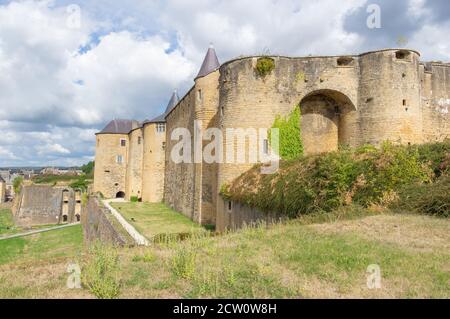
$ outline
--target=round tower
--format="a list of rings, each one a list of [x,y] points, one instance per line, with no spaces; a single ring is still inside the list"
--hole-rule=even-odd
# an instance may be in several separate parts
[[[422,113],[420,97],[419,53],[415,51],[402,49],[390,49],[364,54],[359,57],[360,71],[359,104],[361,139],[358,144],[370,143],[377,145],[387,140],[402,144],[422,143]]]

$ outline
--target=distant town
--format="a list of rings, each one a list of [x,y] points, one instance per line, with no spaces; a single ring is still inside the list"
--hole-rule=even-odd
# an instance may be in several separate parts
[[[51,176],[65,176],[74,177],[81,176],[83,173],[81,167],[10,167],[6,168],[0,168],[0,203],[13,201],[15,194],[14,180],[27,181],[31,181],[40,177]]]

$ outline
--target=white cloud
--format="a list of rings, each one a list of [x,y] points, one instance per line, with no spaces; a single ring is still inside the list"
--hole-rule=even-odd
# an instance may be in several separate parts
[[[360,30],[347,31],[345,24],[351,14],[365,10],[366,0],[348,0],[337,3],[333,0],[304,1],[296,0],[227,0],[176,0],[158,1],[138,0],[125,4],[120,0],[26,0],[0,5],[0,136],[0,165],[78,165],[92,158],[94,151],[95,132],[113,118],[135,118],[141,120],[155,116],[162,112],[173,89],[177,87],[182,95],[189,88],[210,42],[214,43],[222,63],[239,55],[264,53],[267,49],[272,53],[292,56],[314,54],[322,55],[363,52],[370,41],[369,36]],[[435,12],[427,0],[404,0],[407,5],[396,21],[427,21],[410,36],[408,46],[420,48],[424,56],[450,58],[450,45],[447,35],[450,30],[450,21],[430,21]],[[72,28],[67,23],[69,16],[65,6],[77,2],[81,8],[81,28]]]

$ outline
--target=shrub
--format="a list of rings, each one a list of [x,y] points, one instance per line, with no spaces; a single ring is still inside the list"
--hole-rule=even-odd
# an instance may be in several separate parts
[[[78,189],[84,191],[84,192],[87,191],[88,186],[90,183],[86,178],[85,176],[81,176],[75,181],[68,185],[74,189]]]
[[[120,292],[120,286],[119,275],[120,267],[118,255],[116,249],[113,247],[103,245],[99,243],[94,243],[89,250],[89,258],[83,267],[82,276],[81,276],[83,285],[89,289],[98,299],[113,299],[118,297]]]
[[[432,143],[414,146],[411,148],[418,154],[418,158],[421,162],[426,164],[430,166],[434,173],[436,178],[449,173],[450,171],[450,138],[441,143]]]
[[[192,279],[195,273],[195,266],[196,254],[194,250],[184,247],[180,247],[175,253],[171,260],[171,264],[170,266],[172,273],[176,276],[180,278],[187,279]]]
[[[227,199],[239,202],[266,212],[275,212],[290,217],[294,217],[315,212],[329,212],[343,205],[349,205],[353,203],[365,207],[375,204],[385,203],[398,188],[409,184],[430,182],[430,168],[419,161],[418,156],[415,152],[405,147],[384,144],[380,149],[365,147],[353,151],[346,150],[315,156],[311,156],[291,161],[281,161],[279,170],[276,174],[266,175],[260,174],[260,166],[258,165],[238,178],[231,184],[222,187],[222,193]]]
[[[13,181],[13,187],[15,194],[19,194],[22,188],[22,186],[24,179],[22,176],[17,176]]]
[[[420,185],[409,185],[401,189],[398,193],[399,197],[397,201],[391,204],[391,208],[399,211],[420,213],[430,215],[449,218],[450,216],[450,177],[446,176],[438,179],[436,183]]]
[[[274,59],[273,59],[269,57],[262,57],[257,59],[256,70],[257,74],[261,77],[264,77],[272,72],[275,67],[275,64]]]
[[[131,196],[130,199],[131,202],[135,203],[139,201],[139,198],[136,196]]]
[[[285,118],[277,116],[272,127],[279,129],[279,155],[282,159],[287,160],[293,160],[298,158],[303,155],[303,146],[301,138],[301,134],[300,121],[301,114],[300,107],[296,106],[294,110]],[[269,130],[269,141],[271,141],[271,133]]]

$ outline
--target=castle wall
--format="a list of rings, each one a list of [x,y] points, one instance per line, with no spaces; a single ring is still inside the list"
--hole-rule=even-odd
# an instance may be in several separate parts
[[[446,64],[447,65],[436,63],[428,63],[421,68],[422,96],[422,100],[423,120],[424,124],[423,129],[423,136],[424,142],[431,142],[442,141],[446,138],[450,138],[450,65]]]
[[[68,223],[79,221],[77,218],[77,210],[81,205],[81,198],[77,198],[75,191],[69,188],[61,187],[54,187],[46,185],[24,185],[19,195],[15,200],[16,202],[13,211],[15,223],[20,226],[27,226],[44,225]],[[81,215],[81,211],[78,211],[78,215]]]
[[[191,138],[191,145],[194,145],[194,127],[196,95],[195,87],[193,87],[170,113],[166,116],[166,133],[165,174],[164,202],[172,208],[197,222],[194,216],[194,201],[195,179],[195,167],[194,163],[184,163],[176,164],[171,158],[171,152],[175,145],[179,143],[178,140],[172,141],[171,136],[174,129],[179,128],[185,128],[190,132]],[[191,156],[192,158],[193,149],[191,149]]]
[[[97,142],[95,162],[94,181],[94,192],[100,192],[107,198],[115,198],[117,193],[126,191],[126,177],[128,157],[128,146],[129,140],[128,135],[122,134],[98,134],[96,138]],[[121,155],[123,159],[123,163],[117,163],[117,155]],[[121,146],[121,139],[126,139],[126,146]]]
[[[195,164],[195,187],[194,220],[198,220],[202,224],[215,224],[216,218],[216,200],[218,196],[217,179],[217,163],[208,163],[204,161]],[[219,95],[218,87],[219,83],[219,71],[217,70],[204,77],[197,78],[195,88],[196,93],[195,118],[201,125],[202,134],[205,138],[205,134],[209,128],[218,128],[217,118]],[[212,136],[210,140],[203,138],[202,145],[202,149],[216,138]]]
[[[165,160],[165,152],[166,132],[157,132],[156,123],[144,124],[143,133],[144,131],[143,163],[142,192],[142,200],[146,202],[162,202],[164,193],[164,182]]]
[[[357,144],[369,143],[377,145],[384,141],[389,140],[397,143],[406,144],[422,143],[422,110],[420,100],[419,54],[412,51],[404,51],[407,56],[403,60],[396,57],[397,50],[385,50],[362,55],[359,59],[360,71],[359,101],[358,105],[360,130],[361,138]]]
[[[262,128],[267,129],[271,127],[277,115],[286,116],[304,99],[317,94],[329,96],[337,100],[344,114],[355,113],[357,97],[358,79],[358,66],[353,62],[353,66],[337,67],[337,57],[321,58],[292,58],[274,57],[275,69],[263,79],[255,73],[257,58],[249,58],[236,60],[222,66],[220,70],[221,75],[220,80],[219,122],[225,136],[227,128]],[[218,166],[218,188],[237,177],[254,165],[253,163],[241,164],[231,164],[225,163]],[[216,226],[219,231],[224,230],[231,222],[229,213],[224,210],[225,204],[219,196],[217,202],[217,209]],[[232,148],[236,151],[243,148],[248,153],[248,141],[234,141],[225,137],[224,149]],[[329,141],[321,139],[323,135],[318,135],[321,130],[317,130],[318,134],[304,135],[303,138],[311,139],[306,144],[322,143],[326,145]],[[308,133],[307,125],[324,127],[324,121],[318,115],[313,124],[306,122],[302,123]],[[344,134],[345,141],[351,142],[357,139],[357,133],[349,129],[346,136]],[[352,124],[352,119],[347,121]]]
[[[143,148],[144,144],[143,137],[143,129],[139,128],[130,132],[129,137],[129,148],[128,152],[129,156],[127,165],[126,180],[126,191],[125,191],[127,200],[129,200],[133,197],[142,198],[142,194],[143,158]]]

